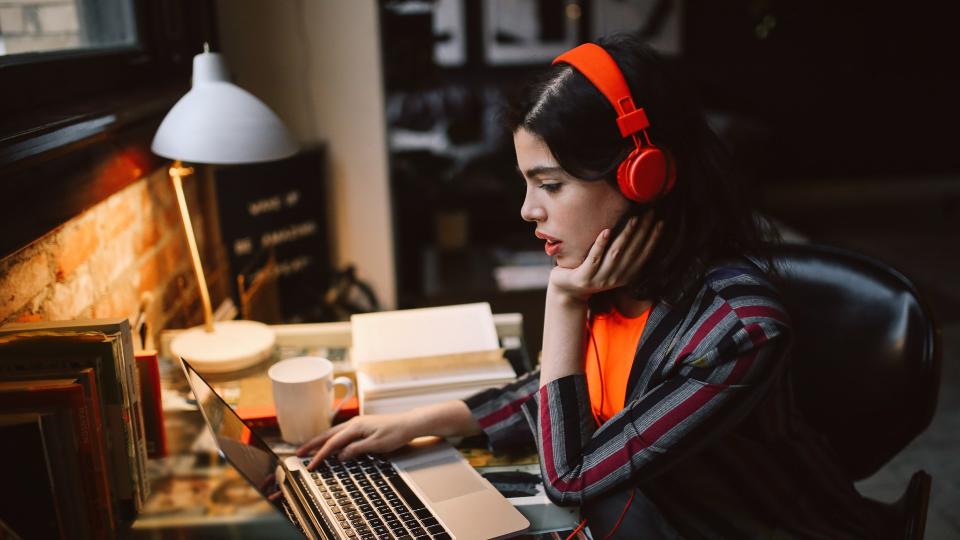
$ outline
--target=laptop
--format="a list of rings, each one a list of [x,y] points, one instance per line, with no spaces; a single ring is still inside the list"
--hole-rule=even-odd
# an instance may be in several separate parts
[[[420,540],[503,538],[522,532],[530,526],[528,520],[518,511],[447,442],[413,444],[386,455],[366,455],[346,462],[330,457],[311,472],[305,468],[310,458],[280,457],[247,425],[188,362],[181,357],[181,364],[203,417],[224,457],[255,488],[311,540],[345,539],[350,540],[414,538]]]

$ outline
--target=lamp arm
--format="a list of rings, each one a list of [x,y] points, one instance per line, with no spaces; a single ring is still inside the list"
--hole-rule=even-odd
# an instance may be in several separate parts
[[[189,167],[184,167],[178,159],[171,167],[168,172],[172,180],[176,194],[185,234],[190,251],[193,268],[200,292],[204,316],[204,325],[206,332],[210,333],[214,332],[212,309],[208,290],[204,275],[188,209],[182,186],[182,177],[193,173],[193,169]]]

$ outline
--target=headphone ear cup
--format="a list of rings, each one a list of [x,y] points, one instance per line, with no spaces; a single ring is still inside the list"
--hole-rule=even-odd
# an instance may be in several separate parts
[[[673,187],[675,179],[675,171],[671,160],[668,155],[656,146],[644,146],[633,150],[618,168],[617,175],[618,184],[622,193],[629,199],[638,203],[648,203],[668,193]]]

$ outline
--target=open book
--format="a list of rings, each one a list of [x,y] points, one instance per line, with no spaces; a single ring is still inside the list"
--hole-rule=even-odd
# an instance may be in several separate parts
[[[361,413],[366,414],[404,411],[422,405],[453,399],[461,399],[481,390],[507,383],[516,376],[508,361],[503,357],[489,303],[471,304],[360,314],[351,317],[353,341],[352,357],[357,374]]]

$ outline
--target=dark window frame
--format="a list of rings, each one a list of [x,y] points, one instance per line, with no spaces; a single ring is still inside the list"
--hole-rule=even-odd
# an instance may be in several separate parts
[[[139,44],[135,46],[21,54],[0,61],[0,213],[0,259],[15,252],[160,166],[164,162],[148,150],[153,134],[169,108],[188,90],[193,58],[206,42],[218,49],[213,0],[134,0]]]

